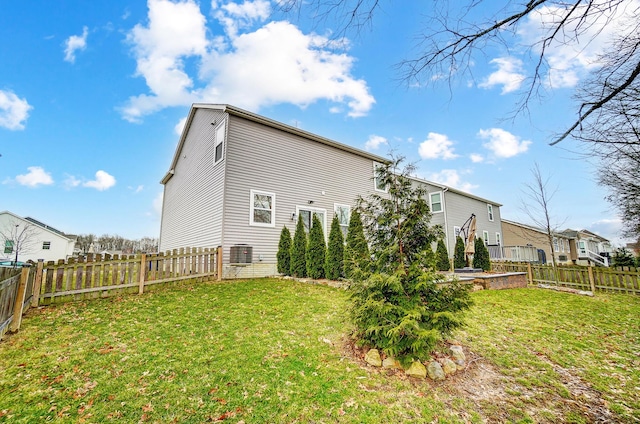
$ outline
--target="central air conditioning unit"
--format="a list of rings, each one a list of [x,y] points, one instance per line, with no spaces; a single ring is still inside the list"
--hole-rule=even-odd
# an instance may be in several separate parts
[[[253,247],[245,244],[238,244],[230,247],[230,264],[235,265],[246,265],[252,263],[252,256]]]

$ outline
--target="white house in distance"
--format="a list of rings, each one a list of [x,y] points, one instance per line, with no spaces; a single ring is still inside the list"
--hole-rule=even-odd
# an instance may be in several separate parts
[[[346,233],[351,210],[357,198],[376,191],[383,192],[384,188],[377,185],[374,177],[376,166],[389,160],[229,105],[211,104],[194,104],[190,111],[168,172],[162,180],[164,191],[159,251],[164,251],[188,247],[223,247],[223,278],[259,277],[277,274],[277,250],[281,230],[285,225],[293,232],[300,215],[308,228],[313,215],[317,215],[323,225],[326,241],[332,218],[337,215]],[[474,213],[477,218],[477,234],[489,244],[501,244],[500,204],[431,182],[416,179],[416,183],[426,185],[433,215],[431,223],[443,226],[448,252],[452,257],[457,233],[466,220]]]
[[[24,262],[31,260],[35,262],[41,259],[45,261],[56,261],[60,259],[69,259],[73,254],[76,237],[64,233],[35,219],[28,217],[23,218],[8,211],[2,211],[0,215],[0,241],[2,245],[2,250],[0,256],[4,260],[15,260],[17,251],[19,261]]]

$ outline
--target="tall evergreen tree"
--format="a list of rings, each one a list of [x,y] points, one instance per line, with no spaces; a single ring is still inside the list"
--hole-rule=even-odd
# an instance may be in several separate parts
[[[278,248],[277,257],[277,267],[278,273],[286,275],[291,275],[291,249],[292,241],[290,232],[288,228],[284,226],[281,232]]]
[[[474,245],[475,251],[473,259],[473,268],[480,268],[485,271],[490,271],[490,259],[488,250],[483,239],[479,237],[475,239]]]
[[[344,251],[344,273],[346,278],[350,279],[360,272],[367,272],[369,264],[371,260],[367,241],[364,234],[363,225],[359,211],[355,210],[351,212],[346,240],[346,245]]]
[[[358,201],[366,234],[370,243],[374,259],[371,273],[357,275],[350,287],[352,303],[351,317],[355,326],[355,334],[360,343],[375,347],[405,363],[413,359],[426,360],[437,345],[455,329],[463,325],[462,312],[470,307],[471,301],[467,287],[456,282],[452,282],[441,286],[437,284],[434,255],[431,245],[441,234],[441,229],[429,225],[431,216],[426,198],[426,190],[423,186],[415,185],[410,177],[414,168],[409,166],[398,172],[399,159],[380,167],[376,177],[389,189],[385,196],[374,194]]]
[[[436,253],[437,269],[440,271],[450,271],[450,261],[448,255],[447,249],[443,239],[439,239],[437,245]]]
[[[307,273],[306,258],[306,253],[307,237],[304,228],[304,224],[301,216],[299,216],[294,235],[290,258],[291,258],[291,275],[298,277],[306,277]]]
[[[325,277],[331,280],[337,280],[343,276],[344,244],[344,240],[337,216],[334,216],[331,226],[325,264]]]
[[[314,213],[312,220],[312,225],[310,230],[306,254],[307,276],[311,278],[318,279],[324,278],[324,272],[326,248],[322,225],[318,217]]]
[[[454,254],[454,269],[458,269],[463,268],[467,266],[466,261],[465,249],[465,245],[462,237],[458,236],[456,239]]]

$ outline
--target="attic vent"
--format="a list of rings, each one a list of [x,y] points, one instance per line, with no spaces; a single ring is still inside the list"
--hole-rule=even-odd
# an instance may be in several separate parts
[[[235,245],[230,247],[230,264],[252,264],[252,247],[245,244],[241,244],[239,245]]]

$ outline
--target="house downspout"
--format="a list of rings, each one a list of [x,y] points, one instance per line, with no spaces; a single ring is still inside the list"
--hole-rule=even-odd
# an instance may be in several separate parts
[[[448,190],[448,187],[444,187],[442,193],[443,193],[442,198],[443,209],[444,219],[444,227],[447,250],[448,253],[451,253],[452,251],[449,245],[448,229],[447,216],[446,203],[445,198],[446,198],[445,194]]]

